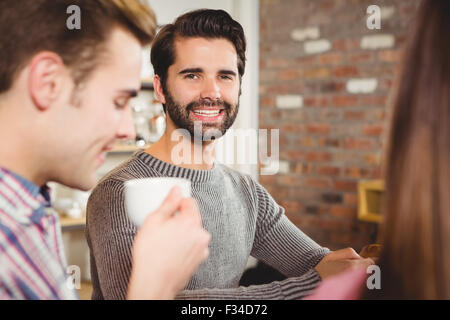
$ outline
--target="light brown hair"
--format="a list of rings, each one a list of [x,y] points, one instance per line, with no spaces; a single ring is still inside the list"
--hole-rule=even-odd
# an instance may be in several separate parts
[[[138,39],[142,45],[150,44],[154,37],[157,25],[153,11],[138,0],[0,0],[0,93],[9,90],[15,78],[33,56],[42,51],[51,51],[60,55],[63,61],[71,70],[74,81],[78,84],[85,80],[99,63],[101,55],[104,51],[104,45],[112,31],[116,26],[128,31]],[[72,5],[77,5],[81,10],[81,29],[70,30],[66,24],[70,16],[67,12],[67,8]]]
[[[388,299],[450,299],[450,41],[447,37],[450,33],[450,1],[427,0],[422,2],[419,8],[415,27],[411,35],[405,55],[401,78],[393,111],[389,144],[387,155],[385,205],[381,239],[384,247],[380,260],[381,280],[381,290],[366,291],[365,298]]]

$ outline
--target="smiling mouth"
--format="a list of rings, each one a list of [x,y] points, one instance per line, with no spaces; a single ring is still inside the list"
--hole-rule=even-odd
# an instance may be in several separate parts
[[[114,144],[109,144],[105,146],[104,146],[101,151],[97,156],[97,160],[102,164],[105,162],[107,154],[114,149]]]
[[[195,110],[192,110],[193,113],[198,116],[205,117],[213,118],[218,116],[222,114],[224,110],[222,109],[199,109]]]
[[[104,146],[101,151],[101,153],[107,153],[113,150],[116,142],[115,140],[114,142]]]

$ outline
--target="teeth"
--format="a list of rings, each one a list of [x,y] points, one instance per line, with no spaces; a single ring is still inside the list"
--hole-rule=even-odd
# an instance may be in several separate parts
[[[194,114],[205,116],[215,116],[219,115],[220,111],[220,110],[197,110],[192,112],[196,113]]]

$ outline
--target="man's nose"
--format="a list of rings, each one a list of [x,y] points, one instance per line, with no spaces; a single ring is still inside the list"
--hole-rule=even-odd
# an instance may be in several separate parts
[[[131,108],[128,108],[124,114],[122,118],[118,129],[116,134],[116,138],[121,139],[127,140],[129,139],[133,140],[136,138],[136,134],[133,117],[133,113]]]
[[[205,79],[203,89],[201,93],[201,98],[204,99],[209,99],[214,100],[221,99],[221,90],[219,85],[218,84],[216,79],[208,78],[209,79]]]

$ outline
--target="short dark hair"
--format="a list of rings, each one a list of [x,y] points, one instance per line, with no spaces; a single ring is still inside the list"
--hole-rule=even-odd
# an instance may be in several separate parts
[[[166,85],[168,69],[175,61],[175,42],[176,38],[189,38],[194,37],[213,38],[223,38],[229,40],[234,46],[236,50],[238,58],[238,70],[240,78],[244,75],[245,69],[246,58],[245,54],[246,50],[246,40],[242,26],[236,21],[224,10],[200,9],[183,14],[177,18],[174,23],[165,25],[158,33],[152,45],[151,54],[151,60],[155,74],[160,77],[163,91],[166,92]]]
[[[0,0],[0,93],[9,90],[15,78],[33,56],[41,51],[51,51],[60,55],[63,61],[70,69],[75,83],[79,84],[87,78],[98,64],[101,56],[104,51],[104,46],[114,27],[118,26],[129,32],[137,38],[142,45],[150,44],[154,37],[157,25],[153,11],[138,0]],[[82,24],[80,30],[69,30],[66,25],[68,16],[67,8],[72,5],[77,5],[81,10],[81,20]]]

